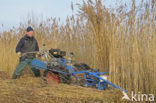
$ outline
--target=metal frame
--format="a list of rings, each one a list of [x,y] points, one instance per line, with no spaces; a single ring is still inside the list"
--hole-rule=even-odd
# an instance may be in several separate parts
[[[53,71],[66,74],[69,74],[75,78],[76,80],[77,85],[80,85],[78,76],[75,75],[80,74],[84,74],[85,85],[89,87],[92,86],[94,86],[98,88],[96,89],[103,90],[104,90],[108,88],[108,85],[110,85],[121,90],[125,92],[129,92],[128,91],[116,85],[105,79],[101,77],[99,76],[101,75],[110,73],[108,72],[100,72],[96,71],[98,72],[85,71],[81,71],[75,72],[75,68],[70,64],[70,61],[68,64],[68,60],[69,62],[70,60],[62,58],[58,58],[57,61],[58,63],[64,67],[69,70],[69,73],[63,72],[56,70],[52,70]],[[32,63],[32,66],[33,64],[36,68],[43,69],[49,69],[49,70],[51,69],[47,68],[47,63],[36,59],[34,59]]]

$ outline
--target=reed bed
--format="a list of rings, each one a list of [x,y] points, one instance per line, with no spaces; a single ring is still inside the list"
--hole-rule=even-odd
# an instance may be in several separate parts
[[[102,0],[97,0],[94,2],[89,0],[81,5],[79,5],[79,12],[77,16],[68,17],[65,25],[60,25],[59,21],[55,18],[47,18],[47,20],[36,23],[30,18],[27,23],[21,23],[20,27],[17,29],[14,28],[10,30],[2,32],[0,35],[0,71],[4,71],[7,72],[8,76],[11,76],[18,62],[18,59],[15,53],[15,47],[18,41],[25,33],[26,26],[32,25],[35,31],[35,36],[38,41],[40,48],[44,42],[47,49],[54,48],[59,48],[65,50],[69,53],[71,51],[75,53],[74,59],[80,62],[84,62],[88,64],[93,68],[98,68],[102,71],[110,71],[109,80],[114,83],[130,91],[145,93],[151,93],[156,95],[156,69],[156,30],[156,6],[154,0],[150,0],[146,2],[142,2],[139,6],[136,7],[135,0],[132,1],[132,5],[129,11],[125,11],[126,7],[122,5],[114,11],[105,7],[101,1]]]

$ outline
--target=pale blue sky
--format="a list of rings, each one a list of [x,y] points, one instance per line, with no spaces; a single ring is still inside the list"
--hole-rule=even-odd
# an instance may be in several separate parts
[[[71,15],[72,14],[72,10],[70,9],[71,1],[75,2],[77,0],[0,0],[0,25],[3,24],[4,24],[4,27],[11,28],[9,27],[15,26],[15,27],[19,25],[19,23],[28,18],[28,15],[31,15],[32,13],[37,16],[43,16],[43,18],[50,17],[60,17],[60,19],[64,22],[67,15]]]
[[[58,18],[58,16],[61,20],[61,22],[65,22],[66,17],[72,15],[73,13],[75,14],[78,9],[76,6],[74,13],[73,11],[72,13],[71,6],[71,2],[73,2],[73,4],[80,3],[81,3],[82,0],[0,0],[0,31],[3,29],[8,29],[14,26],[14,27],[18,27],[20,23],[20,22],[24,22],[24,20],[27,20],[29,14],[30,16],[32,13],[36,16],[42,16],[43,18],[44,19],[48,17],[54,17]],[[102,0],[105,1],[105,4],[107,7],[112,6],[112,7],[116,6],[115,2],[113,1],[119,1],[117,0]],[[131,1],[129,0],[119,0],[123,2],[127,1]],[[1,27],[2,23],[4,26],[4,28]]]

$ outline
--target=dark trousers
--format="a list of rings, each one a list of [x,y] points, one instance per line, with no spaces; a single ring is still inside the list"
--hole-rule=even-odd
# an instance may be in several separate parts
[[[15,79],[20,76],[21,72],[25,69],[27,65],[30,67],[33,72],[35,76],[36,77],[40,77],[40,70],[36,69],[32,64],[32,60],[34,59],[20,59],[19,63],[15,70],[12,78]]]

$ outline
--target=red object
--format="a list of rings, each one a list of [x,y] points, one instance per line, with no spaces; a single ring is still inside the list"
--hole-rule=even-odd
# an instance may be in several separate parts
[[[60,83],[60,81],[59,74],[51,72],[48,72],[47,76],[46,77],[48,85],[49,84],[56,83],[56,84]]]

